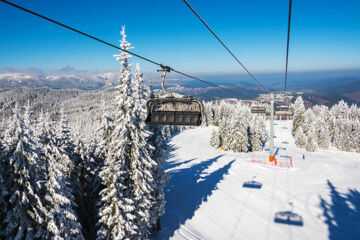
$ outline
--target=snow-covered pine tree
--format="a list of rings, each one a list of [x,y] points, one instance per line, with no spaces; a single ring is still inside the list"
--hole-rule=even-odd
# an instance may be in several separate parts
[[[213,130],[211,136],[210,141],[210,145],[215,148],[217,148],[221,147],[221,140],[219,135],[219,131],[217,130]]]
[[[209,126],[209,119],[210,115],[209,113],[208,104],[204,101],[202,102],[204,106],[204,114],[201,125],[202,127],[206,127]]]
[[[249,140],[249,129],[247,121],[245,117],[239,112],[237,112],[231,119],[228,127],[227,130],[223,136],[224,148],[226,150],[232,150],[236,152],[248,152],[250,147]]]
[[[122,52],[114,57],[121,62],[121,86],[117,89],[121,92],[115,99],[113,106],[116,110],[113,119],[115,127],[112,131],[108,152],[103,169],[99,174],[105,187],[100,193],[101,197],[99,216],[100,216],[99,222],[98,239],[141,239],[147,236],[147,229],[151,224],[150,210],[154,203],[155,199],[152,195],[152,185],[154,181],[153,171],[157,164],[150,156],[151,146],[147,143],[150,133],[144,129],[142,114],[135,104],[139,104],[132,96],[138,90],[131,85],[131,66],[128,62],[130,55],[126,52]],[[131,49],[130,43],[126,41],[125,29],[123,26],[122,33],[121,48],[127,50]]]
[[[150,222],[155,230],[155,225],[158,232],[161,228],[160,217],[164,212],[165,200],[163,189],[168,178],[164,172],[162,167],[163,161],[163,157],[166,153],[166,144],[164,136],[162,134],[162,130],[165,130],[167,139],[178,129],[169,127],[165,128],[162,126],[152,126],[148,128],[143,125],[146,117],[146,102],[152,93],[151,92],[150,88],[143,84],[142,76],[139,65],[137,63],[134,78],[135,85],[134,92],[139,102],[136,105],[135,110],[140,118],[140,129],[147,129],[153,134],[146,133],[145,135],[140,132],[139,134],[144,136],[150,144],[142,148],[146,148],[145,155],[150,153],[150,158],[154,160],[156,164],[153,164],[152,168],[148,169],[153,179],[153,184],[151,184],[151,189],[147,189],[148,193],[143,193],[137,202],[137,205],[144,210],[141,211],[147,214],[139,214],[140,221],[140,225],[142,225],[146,228]],[[146,194],[151,193],[150,199],[146,199]],[[148,201],[153,197],[153,202]],[[147,229],[143,229],[144,232]]]
[[[216,107],[215,115],[218,120],[219,127],[217,131],[213,131],[210,141],[210,145],[216,148],[223,146],[225,150],[232,150],[238,152],[259,151],[268,139],[268,135],[265,124],[264,119],[257,116],[252,116],[249,107],[244,105],[238,101],[232,104],[225,103],[221,101],[216,104],[216,105],[221,107]],[[217,111],[223,112],[220,115]]]
[[[350,138],[351,138],[354,145],[354,150],[359,153],[360,153],[360,120],[358,119],[354,119],[354,128],[353,133]]]
[[[218,137],[219,147],[224,147],[225,150],[225,146],[229,143],[227,143],[225,137],[227,136],[230,126],[230,120],[228,119],[221,119],[223,120],[219,122],[218,132],[217,130]]]
[[[294,111],[293,122],[292,133],[294,136],[300,126],[302,127],[304,122],[305,116],[304,118],[305,110],[304,103],[302,98],[300,95],[296,100],[294,104]]]
[[[334,127],[333,139],[332,143],[338,150],[342,149],[342,140],[344,137],[345,131],[344,133],[345,128],[344,123],[344,119],[342,118],[336,118],[334,122],[334,124],[333,129]]]
[[[46,238],[57,239],[83,239],[82,228],[78,220],[78,217],[74,210],[74,206],[76,206],[72,190],[69,186],[69,181],[62,171],[63,167],[61,165],[63,161],[62,158],[69,158],[57,145],[55,131],[49,113],[40,115],[38,127],[39,131],[39,136],[43,157],[45,161],[46,173],[44,204],[48,212],[47,227],[48,225],[49,232]]]
[[[208,102],[207,104],[206,102],[205,113],[207,116],[208,125],[214,125],[214,119],[215,115],[214,104],[212,102]]]
[[[127,62],[130,57],[128,53],[123,52],[119,55],[115,55],[116,59],[120,61],[121,65],[121,86],[117,89],[121,92],[116,98],[112,106],[116,108],[115,115],[113,119],[115,127],[112,131],[104,166],[100,174],[102,182],[105,187],[100,193],[101,197],[99,216],[99,229],[97,235],[99,239],[117,239],[134,238],[137,234],[139,230],[135,222],[135,203],[132,197],[131,185],[130,164],[131,146],[130,129],[128,125],[134,118],[133,114],[134,102],[131,98],[132,92],[130,84],[131,82],[131,65]],[[126,50],[131,49],[130,43],[126,41],[125,29],[124,26],[121,33],[122,37],[120,47]]]
[[[42,166],[40,163],[39,150],[36,142],[31,139],[33,132],[33,128],[30,117],[30,108],[28,104],[24,116],[21,118],[19,109],[15,109],[13,129],[9,129],[8,142],[8,152],[6,161],[8,162],[6,169],[8,173],[5,182],[9,193],[8,200],[8,210],[2,223],[0,233],[1,237],[5,239],[29,239],[40,238],[48,234],[47,223],[47,212],[41,201],[41,196],[39,186],[41,185],[39,176],[43,176],[42,172]]]
[[[164,210],[165,204],[165,195],[163,190],[168,179],[168,177],[163,170],[162,165],[164,161],[163,158],[167,152],[167,147],[166,142],[162,135],[162,129],[161,131],[162,126],[156,125],[150,127],[152,134],[150,141],[154,147],[154,151],[152,153],[152,159],[157,162],[157,166],[154,169],[154,177],[155,183],[153,187],[154,203],[153,207],[151,209],[151,223],[153,226],[153,230],[161,231],[160,216],[164,214],[165,208]]]
[[[250,136],[250,144],[251,150],[252,152],[257,151],[261,151],[262,149],[262,138],[261,133],[260,124],[256,116],[254,117],[252,117],[250,124],[249,130]]]
[[[132,81],[133,83],[133,87],[134,91],[133,95],[134,97],[134,101],[136,101],[136,105],[137,111],[141,114],[141,118],[142,118],[144,122],[146,118],[146,102],[150,95],[150,91],[149,87],[144,84],[143,81],[142,75],[139,64],[136,64],[136,67],[134,77]]]
[[[295,137],[295,143],[297,147],[301,148],[305,148],[307,142],[307,138],[301,126],[299,127],[298,127],[295,133],[294,139]]]
[[[0,222],[1,220],[0,227],[1,232],[2,230],[1,223],[3,223],[5,219],[4,219],[8,210],[8,206],[7,197],[9,193],[5,184],[5,182],[4,175],[5,177],[4,170],[5,170],[2,166],[2,168],[0,171]],[[0,232],[0,236],[4,236],[6,234],[4,234]],[[0,159],[0,163],[2,163],[2,159]]]
[[[317,149],[317,144],[316,140],[317,138],[314,124],[315,118],[315,116],[312,110],[310,109],[309,109],[305,111],[304,117],[304,121],[302,125],[302,129],[306,138],[306,142],[305,149],[308,151],[313,151],[316,147]]]
[[[134,117],[133,122],[129,124],[133,125],[130,135],[131,139],[132,139],[130,160],[131,166],[130,165],[133,195],[136,206],[136,214],[137,216],[136,221],[139,231],[137,238],[144,238],[147,234],[147,228],[153,225],[158,216],[152,216],[153,211],[152,210],[155,204],[155,194],[159,193],[158,189],[154,189],[155,185],[159,182],[155,181],[155,174],[160,172],[158,163],[152,159],[152,153],[155,149],[150,142],[151,132],[146,129],[144,121],[146,116],[145,102],[147,97],[144,93],[147,89],[142,81],[139,64],[137,65],[133,87],[133,96],[137,96],[137,102],[135,98]]]
[[[267,131],[265,122],[264,118],[260,118],[258,121],[259,125],[258,126],[260,132],[260,136],[262,145],[263,147],[265,143],[270,139],[268,131]]]
[[[316,137],[316,141],[320,149],[328,149],[330,146],[330,135],[329,131],[328,126],[325,121],[321,118],[317,118],[315,124]]]
[[[356,104],[352,104],[349,109],[349,118],[352,120],[360,120],[360,110],[357,106]]]
[[[355,148],[353,140],[351,136],[353,136],[354,132],[354,125],[350,119],[346,118],[345,117],[342,121],[341,126],[342,124],[341,135],[341,140],[339,143],[339,149],[343,151],[351,151]]]
[[[6,172],[5,165],[6,167],[7,163],[5,163],[6,159],[6,154],[5,150],[6,146],[5,135],[6,130],[4,126],[5,121],[4,120],[1,122],[0,131],[0,230],[3,222],[4,222],[4,218],[8,210],[8,205],[7,200],[8,192],[5,183],[5,179],[4,179]],[[4,235],[0,233],[0,237]]]
[[[345,101],[341,100],[331,108],[331,113],[337,118],[348,118],[350,113],[348,104]]]
[[[220,125],[222,116],[221,115],[221,107],[220,102],[216,102],[218,103],[215,103],[213,107],[214,107],[214,118],[213,122],[214,126],[218,126]]]
[[[314,135],[310,134],[311,135],[306,136],[306,142],[305,149],[310,152],[314,151],[317,145],[316,144],[314,137]]]
[[[71,130],[69,126],[69,121],[67,118],[63,106],[60,111],[60,120],[58,126],[56,130],[56,142],[57,146],[63,153],[62,158],[58,159],[60,164],[62,168],[61,170],[67,177],[71,177],[71,172],[75,165],[72,158],[73,158],[74,144],[71,135]]]

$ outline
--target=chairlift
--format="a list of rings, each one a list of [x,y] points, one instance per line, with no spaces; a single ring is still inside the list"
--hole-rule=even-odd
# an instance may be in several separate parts
[[[287,105],[279,105],[275,107],[275,112],[284,112],[290,115],[293,115],[293,111],[294,111],[292,107]]]
[[[275,223],[279,223],[298,226],[303,226],[303,220],[301,216],[291,211],[284,211],[282,212],[277,212],[275,215],[274,221]]]
[[[162,76],[162,80],[161,84],[162,88],[161,94],[156,96],[152,96],[146,103],[147,111],[147,117],[145,121],[146,124],[178,125],[199,126],[202,122],[204,114],[204,107],[200,99],[194,98],[191,96],[185,96],[171,92],[166,89],[164,84],[167,72],[170,72],[171,68],[166,66],[161,66],[163,70],[157,70],[163,72]]]
[[[275,112],[277,112],[281,113],[285,115],[292,116],[294,112],[294,111],[293,107],[289,106],[291,105],[291,101],[289,97],[285,96],[287,95],[286,94],[282,95],[281,100],[277,102],[276,106],[275,107]]]
[[[266,108],[263,106],[252,106],[251,109],[251,113],[264,113],[266,112]]]

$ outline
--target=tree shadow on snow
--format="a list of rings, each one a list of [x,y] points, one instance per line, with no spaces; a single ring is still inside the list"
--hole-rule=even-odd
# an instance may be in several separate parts
[[[188,168],[171,171],[169,172],[170,178],[164,190],[166,202],[165,209],[165,214],[161,217],[162,231],[152,236],[153,239],[168,239],[174,235],[175,231],[189,219],[193,217],[195,212],[199,207],[202,202],[206,202],[208,198],[216,188],[216,186],[228,172],[234,160],[227,164],[223,167],[209,174],[203,172],[208,168],[208,167],[219,159],[222,155],[216,157],[197,164],[192,165]],[[174,163],[167,166],[168,169],[172,168],[179,163]],[[192,159],[186,162],[194,160]]]
[[[320,198],[320,205],[323,210],[323,213],[325,218],[325,222],[328,226],[329,230],[329,240],[352,239],[360,239],[360,192],[354,189],[349,189],[349,193],[345,194],[338,192],[332,183],[328,179],[327,184],[330,189],[330,193],[331,201],[328,202],[322,198]]]
[[[175,168],[184,164],[186,164],[195,160],[197,159],[195,158],[185,161],[181,162],[170,161],[172,162],[165,162],[163,166],[164,170],[168,170],[174,168]]]
[[[173,158],[174,156],[173,152],[177,150],[179,148],[177,147],[173,144],[166,144],[165,146],[167,147],[163,150],[165,151],[163,158],[163,162],[164,160],[166,164],[167,160]]]

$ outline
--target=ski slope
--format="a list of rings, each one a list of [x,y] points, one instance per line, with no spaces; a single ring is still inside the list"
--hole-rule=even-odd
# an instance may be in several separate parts
[[[166,199],[165,214],[161,217],[162,231],[151,238],[156,239],[254,239],[258,240],[283,239],[360,239],[360,181],[359,177],[360,169],[360,154],[343,152],[332,150],[320,150],[316,152],[307,152],[296,147],[291,132],[291,121],[276,121],[274,142],[277,153],[276,158],[280,161],[287,161],[291,155],[294,165],[292,169],[267,166],[250,162],[250,158],[263,159],[268,159],[268,151],[252,153],[237,153],[218,150],[211,147],[209,141],[212,130],[216,127],[200,128],[185,131],[173,137],[169,143],[172,149],[165,163],[166,171],[171,177],[165,189]],[[275,214],[280,211],[291,211],[301,216],[303,225],[299,226],[292,223],[274,223]],[[253,179],[262,184],[260,189],[242,187],[243,183]]]

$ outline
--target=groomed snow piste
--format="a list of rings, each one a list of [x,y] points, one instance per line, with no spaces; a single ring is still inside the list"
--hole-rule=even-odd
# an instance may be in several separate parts
[[[291,121],[276,121],[274,125],[276,158],[280,161],[288,161],[292,156],[294,167],[290,169],[262,165],[250,162],[251,158],[268,159],[268,151],[249,153],[241,153],[227,152],[214,149],[210,146],[209,141],[212,130],[216,127],[200,128],[185,131],[172,138],[169,143],[172,149],[165,163],[166,171],[171,177],[165,189],[166,199],[166,211],[162,218],[162,231],[152,238],[157,239],[258,239],[360,239],[360,177],[360,154],[344,152],[333,150],[319,150],[315,152],[307,152],[296,147],[291,132]],[[279,212],[290,212],[298,215],[287,220],[288,213],[283,214],[282,223],[275,222],[275,215]],[[253,180],[261,184],[261,188],[247,188],[243,187],[244,182]]]

